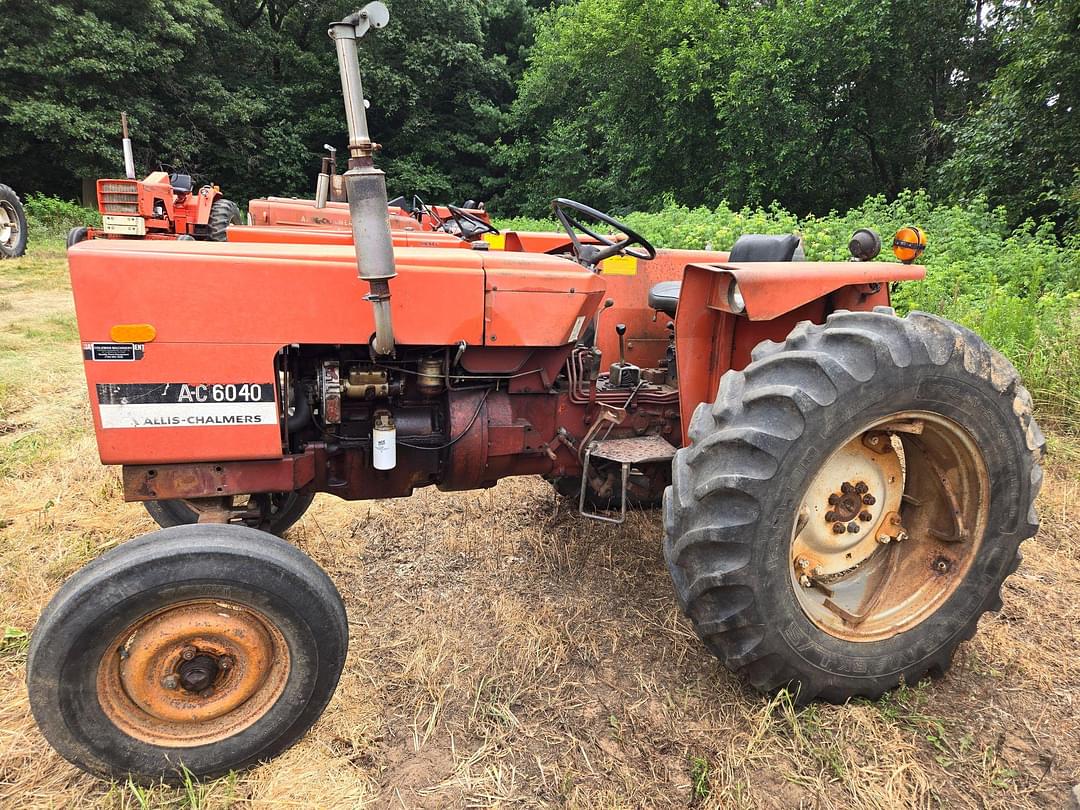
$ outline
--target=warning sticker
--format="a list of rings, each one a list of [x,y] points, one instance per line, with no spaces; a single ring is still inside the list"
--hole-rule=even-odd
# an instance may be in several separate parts
[[[245,383],[204,384],[174,383],[100,384],[96,388],[102,428],[204,427],[213,426],[274,425],[279,421],[273,383]]]
[[[92,343],[83,345],[84,359],[96,361],[130,361],[141,360],[144,355],[144,344],[124,343]]]
[[[618,255],[608,258],[601,262],[601,270],[604,275],[637,275],[638,260],[632,256],[624,255]]]

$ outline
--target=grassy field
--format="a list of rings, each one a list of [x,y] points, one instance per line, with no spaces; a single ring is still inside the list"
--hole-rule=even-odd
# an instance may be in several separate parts
[[[38,613],[63,579],[105,549],[154,528],[142,507],[121,501],[118,473],[97,463],[63,250],[41,247],[22,260],[0,262],[0,756],[0,807],[429,807],[468,806],[866,808],[951,807],[987,808],[1066,807],[1080,774],[1080,453],[1074,440],[1052,435],[1047,478],[1040,499],[1043,531],[1025,546],[1025,562],[1004,588],[1004,611],[984,618],[977,637],[962,646],[949,676],[910,687],[875,703],[795,708],[784,693],[770,700],[748,691],[707,654],[678,612],[660,554],[658,513],[635,514],[621,529],[582,523],[541,479],[510,479],[491,491],[457,494],[422,491],[409,500],[348,504],[322,496],[288,537],[330,571],[347,603],[353,641],[343,681],[326,714],[302,742],[273,763],[211,783],[149,790],[87,778],[51,751],[32,722],[24,683],[25,653]]]

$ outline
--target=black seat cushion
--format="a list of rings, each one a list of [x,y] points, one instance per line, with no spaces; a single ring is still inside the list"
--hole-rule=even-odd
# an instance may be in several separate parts
[[[191,175],[181,174],[172,174],[170,178],[170,183],[173,191],[177,193],[191,193],[193,186],[193,181]]]
[[[681,289],[681,281],[664,281],[656,284],[648,292],[648,304],[651,309],[662,312],[670,316],[675,316]]]
[[[783,235],[745,234],[737,239],[730,252],[728,261],[732,263],[743,262],[764,262],[791,261],[800,242],[799,236],[793,234]]]
[[[745,234],[737,240],[729,254],[729,262],[749,262],[792,261],[801,241],[797,235],[779,235]],[[651,309],[662,312],[671,316],[675,316],[681,289],[681,281],[664,281],[653,286],[648,293],[648,303]]]

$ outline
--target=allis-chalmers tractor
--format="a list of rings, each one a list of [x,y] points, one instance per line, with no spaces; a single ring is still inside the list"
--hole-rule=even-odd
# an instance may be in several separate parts
[[[69,247],[83,240],[98,238],[122,238],[225,241],[228,227],[242,222],[240,210],[235,203],[224,198],[217,185],[205,185],[195,190],[191,175],[161,171],[152,172],[140,181],[136,177],[126,114],[121,114],[125,179],[98,179],[97,184],[98,207],[102,218],[101,229],[82,227],[72,229],[66,241]]]
[[[663,552],[679,604],[710,651],[758,690],[791,687],[801,701],[870,697],[944,669],[984,612],[999,607],[999,588],[1018,563],[1020,542],[1035,533],[1042,443],[1029,396],[1010,364],[972,332],[929,313],[898,317],[889,307],[890,284],[922,278],[923,267],[903,263],[794,261],[797,236],[744,236],[727,252],[658,250],[615,218],[566,199],[553,202],[569,248],[564,255],[507,250],[393,246],[383,174],[372,163],[356,54],[356,38],[386,23],[385,8],[376,2],[331,27],[340,62],[351,141],[347,184],[352,235],[348,244],[218,243],[100,240],[75,244],[68,254],[100,460],[122,466],[125,498],[146,502],[165,528],[114,548],[69,578],[43,612],[29,650],[28,683],[33,712],[45,736],[68,760],[93,773],[153,780],[184,768],[201,777],[271,759],[297,741],[320,716],[335,689],[349,645],[345,609],[333,583],[309,557],[277,537],[321,491],[347,499],[400,498],[425,485],[451,491],[491,486],[505,476],[538,475],[557,483],[586,517],[620,521],[627,510],[663,499]],[[916,259],[924,240],[910,229],[894,245],[899,256]],[[872,260],[875,237],[859,232],[852,253]],[[606,307],[614,277],[624,282],[615,306]]]

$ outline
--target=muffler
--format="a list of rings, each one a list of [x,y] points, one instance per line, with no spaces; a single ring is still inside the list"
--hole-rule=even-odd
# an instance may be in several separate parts
[[[390,310],[389,280],[396,276],[392,241],[387,208],[388,201],[384,173],[373,165],[373,153],[379,147],[371,141],[368,130],[358,59],[356,42],[372,28],[384,28],[388,21],[390,13],[382,2],[371,2],[359,11],[330,26],[329,34],[335,41],[349,134],[349,169],[343,176],[349,206],[359,277],[369,283],[370,293],[364,298],[373,304],[375,326],[374,354],[381,356],[393,354],[395,346]]]

